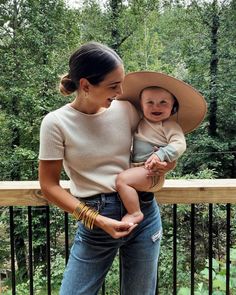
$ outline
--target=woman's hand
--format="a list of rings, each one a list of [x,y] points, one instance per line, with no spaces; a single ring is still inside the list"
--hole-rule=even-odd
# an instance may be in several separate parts
[[[126,236],[130,234],[133,229],[138,225],[136,224],[119,221],[107,217],[101,216],[103,215],[98,215],[95,221],[95,225],[99,227],[109,234],[109,235],[115,239],[118,239]]]

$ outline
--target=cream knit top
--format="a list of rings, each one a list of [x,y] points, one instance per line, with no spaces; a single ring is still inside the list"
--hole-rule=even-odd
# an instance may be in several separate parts
[[[39,160],[63,160],[64,169],[70,180],[70,190],[71,194],[77,197],[88,197],[100,193],[112,192],[116,190],[115,185],[116,176],[125,169],[129,168],[130,160],[130,153],[132,142],[132,135],[136,128],[140,118],[135,108],[128,101],[118,101],[114,100],[108,109],[92,115],[82,113],[73,108],[68,104],[46,115],[42,121],[40,133],[40,145]]]

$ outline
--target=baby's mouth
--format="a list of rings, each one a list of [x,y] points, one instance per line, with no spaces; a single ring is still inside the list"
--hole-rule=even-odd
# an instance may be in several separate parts
[[[161,112],[152,112],[152,115],[158,116],[162,114]]]

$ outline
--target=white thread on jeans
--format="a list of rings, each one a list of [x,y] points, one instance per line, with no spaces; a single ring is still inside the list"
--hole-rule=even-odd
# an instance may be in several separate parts
[[[80,242],[83,242],[83,240],[81,236],[79,234],[77,237]]]
[[[151,238],[153,242],[154,242],[161,238],[162,234],[162,229],[160,230],[154,234],[153,234]]]

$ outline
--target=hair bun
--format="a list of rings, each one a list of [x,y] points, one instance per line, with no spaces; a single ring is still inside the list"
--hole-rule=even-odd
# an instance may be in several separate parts
[[[68,74],[67,74],[63,76],[62,76],[60,81],[59,90],[64,96],[70,95],[71,94],[77,90],[77,86],[76,85],[70,78]]]

